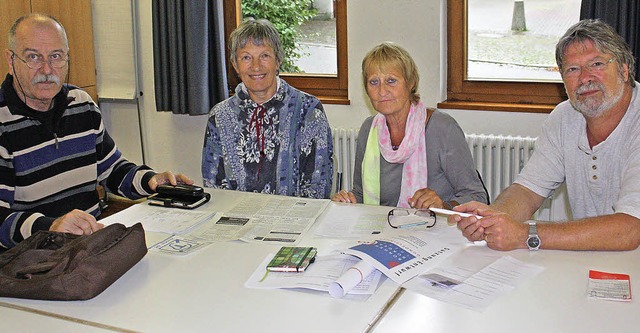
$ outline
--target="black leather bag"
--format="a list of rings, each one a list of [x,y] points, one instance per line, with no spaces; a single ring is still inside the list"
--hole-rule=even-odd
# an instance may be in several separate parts
[[[48,231],[39,231],[16,246],[0,255],[0,296],[31,299],[52,300],[86,300],[97,296],[143,258],[147,251],[143,226],[139,223],[129,228],[121,224],[112,224],[90,235],[84,236]]]

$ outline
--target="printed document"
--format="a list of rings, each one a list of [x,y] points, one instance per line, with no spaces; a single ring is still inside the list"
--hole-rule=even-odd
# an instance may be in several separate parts
[[[544,267],[525,263],[508,256],[504,257],[484,254],[472,251],[462,251],[451,257],[442,265],[416,277],[402,286],[406,288],[430,297],[477,311],[482,311],[498,298],[516,288],[542,271]]]
[[[189,210],[154,206],[147,204],[135,204],[118,214],[99,221],[106,224],[120,223],[128,227],[140,222],[146,231],[170,234],[182,234],[192,230],[195,226],[213,219],[216,213],[211,211]]]
[[[287,244],[291,245],[297,243],[301,237],[313,224],[330,201],[326,200],[310,199],[285,196],[252,196],[244,199],[230,210],[223,216],[252,219],[252,226],[240,239],[247,242],[267,242],[277,244]]]
[[[447,257],[456,251],[460,247],[441,242],[426,232],[408,232],[391,237],[362,242],[341,252],[346,254],[350,254],[360,258],[368,262],[388,277],[397,283],[401,284],[433,267],[437,266],[441,262]]]
[[[588,293],[589,298],[619,301],[623,301],[627,302],[632,300],[630,281],[630,276],[626,274],[612,273],[593,270],[589,270]]]
[[[199,224],[186,233],[173,235],[150,247],[150,251],[168,255],[183,256],[190,254],[199,250],[214,242],[237,240],[252,226],[249,223],[250,219],[246,218],[235,218],[225,217],[218,213],[215,217],[205,223]]]
[[[251,242],[266,242],[291,245],[297,243],[300,238],[313,224],[329,201],[283,196],[251,196],[243,199],[225,213],[219,213],[208,219],[207,223],[198,224],[181,234],[183,242],[198,243],[202,242],[207,243],[223,241],[240,240]]]
[[[240,239],[245,234],[253,227],[252,219],[241,217],[234,217],[222,216],[222,214],[217,214],[215,218],[206,223],[200,225],[193,229],[187,236],[203,240],[209,242],[216,242],[236,240]]]
[[[336,202],[332,202],[328,205],[326,214],[322,224],[315,230],[315,234],[319,236],[334,238],[352,238],[365,239],[369,236],[375,236],[381,234],[387,225],[387,214],[392,207],[340,203]]]

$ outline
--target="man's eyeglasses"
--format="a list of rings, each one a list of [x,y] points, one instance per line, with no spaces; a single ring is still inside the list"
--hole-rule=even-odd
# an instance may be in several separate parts
[[[583,67],[590,73],[602,72],[607,69],[609,64],[613,62],[616,58],[612,58],[606,61],[602,60],[595,60],[587,63],[586,65],[582,66],[577,65],[569,66],[563,69],[563,76],[568,77],[575,77],[579,76]]]
[[[33,56],[29,55],[29,56],[26,60],[21,58],[12,50],[12,57],[14,57],[25,63],[30,69],[39,69],[43,67],[46,62],[49,66],[56,69],[60,69],[66,66],[69,59],[68,54],[67,56],[57,53],[55,53],[49,56],[49,60],[45,61],[43,56],[34,54]]]
[[[436,217],[435,213],[427,209],[392,209],[388,214],[388,224],[393,228],[406,228],[418,226],[426,225],[426,228],[430,228],[436,225]]]

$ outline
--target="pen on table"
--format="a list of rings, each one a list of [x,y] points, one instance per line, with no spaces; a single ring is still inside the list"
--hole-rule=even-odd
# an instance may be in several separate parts
[[[374,317],[372,321],[368,325],[364,332],[364,333],[368,333],[372,332],[379,322],[387,313],[397,301],[406,289],[403,287],[399,287],[391,296],[388,300]]]
[[[473,216],[477,218],[477,219],[481,219],[482,217],[483,216],[468,213],[460,212],[458,212],[451,210],[436,208],[429,208],[432,212],[447,215],[458,215],[462,217],[469,217]]]

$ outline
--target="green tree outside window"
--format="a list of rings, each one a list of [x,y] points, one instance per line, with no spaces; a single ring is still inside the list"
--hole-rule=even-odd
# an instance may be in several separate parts
[[[313,0],[241,0],[243,17],[252,17],[256,19],[267,19],[272,23],[280,35],[282,41],[285,54],[285,58],[280,67],[281,72],[293,73],[302,72],[300,68],[294,64],[294,60],[302,57],[303,55],[299,50],[299,41],[302,36],[298,29],[300,25],[316,16],[317,10],[313,8]]]

